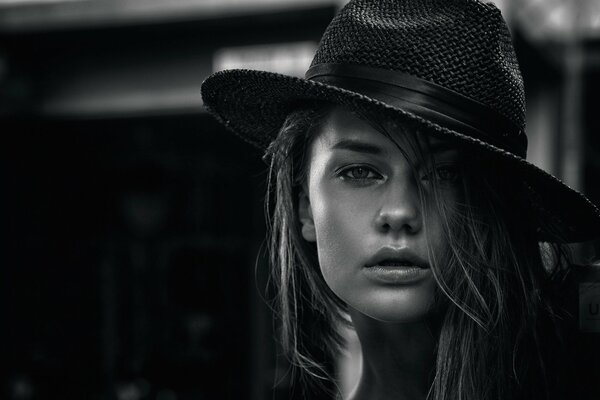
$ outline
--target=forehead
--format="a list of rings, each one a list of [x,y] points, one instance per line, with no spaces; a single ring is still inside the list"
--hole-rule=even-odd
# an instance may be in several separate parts
[[[452,150],[456,148],[454,143],[439,137],[423,132],[417,132],[412,128],[395,124],[390,121],[378,121],[381,126],[385,127],[390,137],[378,130],[375,125],[359,117],[353,113],[341,107],[336,107],[329,113],[315,139],[315,145],[323,149],[339,149],[356,150],[368,152],[375,152],[376,147],[380,153],[390,153],[398,151],[398,146],[405,151],[418,148],[422,150]]]

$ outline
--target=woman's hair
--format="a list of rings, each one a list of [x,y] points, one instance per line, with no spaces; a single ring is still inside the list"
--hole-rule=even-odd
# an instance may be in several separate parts
[[[344,339],[339,330],[340,323],[348,324],[344,303],[331,292],[321,275],[315,245],[304,240],[300,232],[298,217],[298,202],[301,186],[305,182],[308,165],[305,157],[316,131],[324,119],[330,107],[324,105],[294,111],[286,120],[277,138],[270,146],[264,159],[270,161],[268,185],[269,196],[266,205],[272,285],[275,291],[274,305],[275,313],[281,318],[280,337],[283,348],[293,367],[292,380],[301,380],[300,389],[329,392],[332,381],[332,361],[344,346]]]
[[[426,192],[417,178],[426,228],[428,218],[440,218],[446,254],[436,254],[428,243],[432,272],[437,282],[434,313],[438,316],[436,362],[429,398],[439,400],[549,398],[551,383],[546,381],[549,373],[544,350],[557,338],[551,301],[556,281],[560,280],[566,264],[566,252],[560,245],[539,243],[537,227],[542,223],[534,218],[525,186],[508,167],[498,167],[491,159],[463,145],[458,202],[451,203],[444,199],[441,184],[434,178]],[[280,323],[282,345],[304,386],[326,392],[331,386],[331,362],[345,345],[339,328],[349,324],[345,305],[326,285],[318,264],[316,245],[303,239],[298,218],[299,193],[307,178],[307,153],[318,129],[332,108],[331,104],[315,103],[296,110],[288,116],[276,139],[271,143],[266,156],[270,161],[268,215],[272,280],[275,291],[274,304]],[[383,125],[381,116],[360,112],[360,116],[393,141],[397,132],[407,136],[419,158],[427,158],[428,154],[416,138],[416,131],[389,119]]]

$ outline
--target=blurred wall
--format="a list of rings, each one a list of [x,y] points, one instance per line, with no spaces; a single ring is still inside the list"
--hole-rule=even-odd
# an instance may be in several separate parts
[[[5,188],[3,266],[0,278],[3,320],[0,335],[0,399],[240,399],[291,398],[286,362],[278,359],[270,310],[262,298],[266,281],[266,261],[260,255],[265,231],[263,208],[266,169],[259,151],[235,137],[201,109],[200,84],[216,67],[253,65],[294,74],[306,68],[320,35],[336,10],[334,3],[321,1],[252,4],[248,2],[91,2],[83,1],[0,5],[0,113],[6,141],[2,153]]]

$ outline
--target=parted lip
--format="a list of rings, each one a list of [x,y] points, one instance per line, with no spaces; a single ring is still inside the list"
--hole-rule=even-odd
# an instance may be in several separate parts
[[[384,264],[413,265],[425,269],[429,268],[429,263],[408,248],[402,248],[384,247],[379,250],[376,253],[368,262],[366,266],[367,268]]]

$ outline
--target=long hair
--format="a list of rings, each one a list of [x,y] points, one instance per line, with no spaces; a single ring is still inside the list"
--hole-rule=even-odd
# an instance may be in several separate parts
[[[545,221],[534,220],[527,197],[527,187],[520,183],[507,167],[498,168],[492,159],[476,156],[480,152],[464,148],[465,160],[461,165],[460,202],[452,204],[444,200],[439,183],[434,178],[428,193],[419,185],[420,198],[423,203],[425,227],[429,212],[440,218],[446,247],[444,256],[436,255],[428,241],[432,272],[437,282],[435,307],[441,316],[432,385],[428,397],[435,400],[510,399],[545,399],[551,396],[544,349],[554,336],[554,316],[550,302],[555,280],[559,280],[565,265],[566,252],[560,245],[550,244],[540,245],[536,228]],[[305,156],[319,127],[332,107],[318,102],[290,114],[266,155],[270,160],[268,216],[271,261],[276,311],[280,318],[282,344],[302,384],[317,390],[330,391],[330,362],[344,346],[339,327],[349,324],[345,305],[327,286],[319,269],[315,244],[302,239],[298,217],[299,190],[306,179],[308,165]],[[390,139],[398,132],[413,137],[412,143],[416,143],[414,130],[406,129],[399,123],[380,124],[381,116],[359,114]],[[418,157],[427,157],[427,152],[416,144]]]
[[[310,139],[326,115],[326,108],[313,107],[296,111],[289,116],[281,129],[278,139],[271,144],[264,158],[270,159],[270,167],[266,207],[272,287],[275,291],[273,306],[276,314],[280,317],[280,337],[282,346],[292,365],[292,384],[297,380],[305,392],[332,394],[331,386],[333,380],[331,362],[345,345],[339,329],[340,324],[348,324],[344,303],[329,290],[319,270],[316,248],[302,238],[298,223],[298,203],[300,188],[306,177],[306,161],[305,156],[310,145]]]

